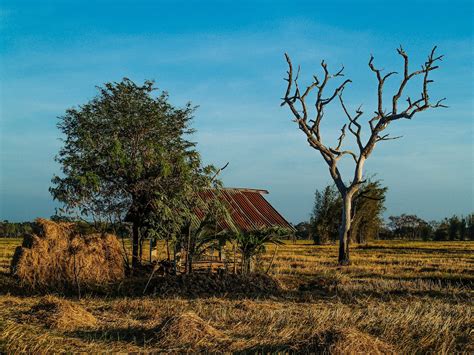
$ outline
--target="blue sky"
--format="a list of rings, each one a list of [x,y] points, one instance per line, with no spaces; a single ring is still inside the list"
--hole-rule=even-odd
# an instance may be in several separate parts
[[[188,101],[200,106],[196,113],[194,126],[198,131],[194,138],[205,162],[222,165],[229,160],[230,166],[221,174],[225,185],[269,189],[268,199],[292,222],[307,219],[312,207],[314,191],[330,183],[327,168],[318,153],[309,148],[304,138],[292,121],[288,109],[279,106],[285,87],[284,76],[286,69],[283,53],[288,52],[295,63],[302,64],[302,80],[320,72],[319,63],[324,58],[334,70],[344,63],[346,75],[354,81],[345,91],[347,104],[354,108],[361,104],[369,114],[373,109],[376,81],[366,64],[373,53],[377,65],[387,70],[400,70],[402,63],[395,50],[401,43],[410,56],[413,69],[422,63],[432,46],[436,44],[445,57],[440,70],[435,73],[431,93],[432,98],[447,97],[448,108],[421,113],[411,121],[396,122],[389,130],[395,135],[403,135],[403,139],[381,143],[366,164],[367,174],[375,174],[389,187],[386,216],[411,212],[429,220],[453,214],[466,214],[474,210],[473,88],[473,6],[471,1],[282,1],[18,1],[3,0],[0,5],[0,218],[20,221],[53,214],[55,205],[48,192],[51,176],[59,170],[53,158],[60,146],[57,118],[69,107],[85,103],[95,95],[97,85],[127,77],[138,82],[154,78],[159,87],[168,91],[174,104],[181,105]],[[323,129],[326,139],[335,141],[344,118],[338,106],[334,105],[326,114]],[[387,87],[388,94],[399,79],[395,77]],[[411,92],[419,93],[418,87],[412,86]],[[342,168],[348,174],[349,165]]]

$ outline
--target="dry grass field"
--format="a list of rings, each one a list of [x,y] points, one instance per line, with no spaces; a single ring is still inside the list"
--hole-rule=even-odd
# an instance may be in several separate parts
[[[270,246],[259,262],[259,267],[277,280],[281,288],[278,292],[265,293],[213,294],[211,289],[206,295],[193,296],[163,295],[157,294],[140,297],[111,294],[105,296],[87,295],[80,300],[70,297],[23,294],[19,291],[15,280],[7,274],[10,259],[19,240],[0,239],[0,353],[29,352],[38,353],[83,351],[88,352],[220,351],[251,352],[304,351],[340,353],[435,353],[474,352],[473,292],[474,280],[474,244],[467,242],[425,242],[379,241],[352,248],[352,266],[343,268],[336,266],[336,246],[313,246],[310,241],[287,242],[278,248],[270,268],[274,247]],[[128,283],[124,288],[134,286]]]

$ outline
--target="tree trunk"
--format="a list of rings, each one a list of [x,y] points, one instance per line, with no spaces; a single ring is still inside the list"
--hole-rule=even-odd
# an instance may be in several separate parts
[[[188,226],[187,240],[186,247],[185,271],[186,274],[190,274],[192,271],[192,265],[194,249],[192,244],[191,235],[191,226]]]
[[[170,240],[166,239],[166,244],[167,260],[169,261],[171,260],[170,255],[169,241]]]
[[[188,253],[186,255],[186,262],[185,269],[185,273],[188,274],[192,273],[193,258],[192,254]]]
[[[351,216],[352,194],[346,194],[343,198],[343,208],[342,215],[341,224],[339,228],[339,255],[338,259],[339,265],[350,265],[349,251],[350,233],[349,235],[351,224]]]
[[[143,251],[143,247],[144,239],[140,233],[139,236],[140,234],[139,241],[139,263],[142,264]]]
[[[237,264],[236,247],[234,242],[233,244],[233,264],[234,262],[233,269],[233,273],[236,274],[237,272]]]
[[[242,263],[242,274],[250,274],[251,270],[251,256],[246,255],[242,255],[243,258]]]
[[[140,265],[139,252],[139,227],[137,222],[133,222],[132,229],[132,269],[136,268]]]

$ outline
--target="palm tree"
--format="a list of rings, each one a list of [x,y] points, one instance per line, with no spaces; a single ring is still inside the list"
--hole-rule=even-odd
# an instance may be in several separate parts
[[[262,228],[257,230],[246,232],[240,232],[235,234],[234,239],[241,254],[242,259],[241,270],[242,274],[247,274],[251,272],[252,268],[252,260],[258,255],[260,255],[266,251],[266,244],[270,244],[279,245],[283,244],[281,238],[289,235],[290,231],[279,227],[273,227],[269,228]]]
[[[199,219],[194,214],[186,228],[187,234],[183,241],[186,252],[186,260],[185,269],[186,273],[192,273],[193,260],[210,250],[219,249],[238,232],[228,211],[224,204],[219,199],[215,199],[206,203],[206,211],[203,219]],[[222,228],[223,224],[227,228]]]

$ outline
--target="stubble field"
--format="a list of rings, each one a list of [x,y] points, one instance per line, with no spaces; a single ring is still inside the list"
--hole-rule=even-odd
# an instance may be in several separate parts
[[[259,262],[260,269],[269,273],[278,282],[279,288],[277,292],[265,292],[213,294],[212,290],[198,295],[157,294],[144,296],[110,294],[106,295],[87,295],[78,300],[73,296],[64,298],[57,295],[30,294],[18,287],[17,282],[7,274],[13,250],[22,240],[0,239],[0,352],[78,352],[233,351],[307,351],[341,353],[446,353],[474,351],[473,293],[474,279],[474,244],[467,242],[431,242],[379,241],[351,248],[352,266],[339,268],[336,263],[337,250],[335,246],[315,246],[309,241],[287,242],[275,252],[271,245]],[[132,282],[121,287],[134,287]]]

